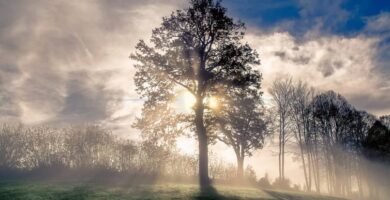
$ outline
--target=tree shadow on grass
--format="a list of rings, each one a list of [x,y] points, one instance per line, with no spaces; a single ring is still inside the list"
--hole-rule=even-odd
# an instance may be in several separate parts
[[[91,196],[93,193],[92,189],[86,186],[77,186],[79,187],[75,187],[71,190],[63,192],[57,194],[57,199],[62,200],[84,200]]]
[[[210,186],[206,188],[201,188],[199,192],[200,193],[195,194],[193,198],[191,199],[198,200],[239,200],[239,198],[237,197],[230,197],[224,196],[218,193],[218,191],[212,186]]]
[[[315,197],[308,195],[295,195],[286,193],[282,193],[274,191],[268,190],[264,190],[265,192],[277,200],[310,200],[308,199],[313,200],[319,199],[317,200],[348,200],[348,199],[336,197],[332,197],[322,196]]]
[[[264,190],[265,192],[274,198],[278,200],[298,200],[298,198],[294,198],[294,196],[286,194],[279,193],[274,191],[266,190]]]

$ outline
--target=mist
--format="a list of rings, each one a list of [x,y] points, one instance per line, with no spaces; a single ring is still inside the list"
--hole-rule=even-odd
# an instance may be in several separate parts
[[[22,181],[81,183],[93,183],[131,188],[141,185],[176,184],[193,184],[203,189],[212,186],[246,186],[264,191],[293,191],[313,195],[327,195],[353,199],[389,199],[389,123],[390,101],[389,32],[390,11],[388,3],[353,2],[343,0],[327,3],[320,1],[296,1],[270,2],[225,0],[221,2],[208,0],[169,0],[163,1],[112,0],[58,1],[0,0],[0,182]],[[210,24],[206,25],[196,20],[203,17]],[[268,194],[277,199],[287,194]]]

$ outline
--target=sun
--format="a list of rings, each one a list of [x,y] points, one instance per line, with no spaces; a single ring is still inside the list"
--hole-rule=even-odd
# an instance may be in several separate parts
[[[194,95],[187,91],[179,91],[176,96],[176,98],[174,102],[174,107],[177,111],[182,112],[188,113],[188,112],[192,111],[194,104],[195,106],[196,100],[196,99]]]
[[[191,93],[187,91],[183,90],[179,91],[178,91],[174,102],[173,105],[176,110],[180,112],[188,113],[192,111],[193,111],[194,106],[196,103],[196,97]],[[219,107],[219,101],[217,97],[215,96],[208,96],[210,97],[206,97],[203,102],[205,106],[206,106],[211,109],[218,109]]]
[[[217,97],[212,96],[208,98],[207,101],[207,105],[212,109],[217,109],[219,105],[219,103]]]
[[[196,100],[195,96],[188,92],[187,91],[184,95],[183,93],[184,103],[185,108],[189,108],[192,109],[196,102]]]

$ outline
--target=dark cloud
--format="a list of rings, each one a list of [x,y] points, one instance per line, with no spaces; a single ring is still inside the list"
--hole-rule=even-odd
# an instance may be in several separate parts
[[[311,58],[307,56],[302,55],[300,56],[299,56],[292,58],[292,61],[297,64],[300,65],[306,65],[310,62]]]
[[[334,69],[331,65],[325,64],[323,64],[319,66],[319,70],[320,70],[324,77],[328,77],[332,75],[333,75],[335,70]]]
[[[273,54],[275,54],[275,56],[279,57],[283,60],[287,59],[286,58],[286,52],[282,51],[277,51]]]
[[[305,65],[309,63],[311,59],[310,57],[306,55],[302,55],[299,51],[299,47],[295,47],[291,49],[294,50],[289,54],[285,51],[278,51],[274,52],[274,55],[280,58],[281,60],[286,61],[290,61],[296,64],[301,65]]]
[[[69,74],[66,85],[66,93],[63,106],[61,110],[58,114],[55,120],[59,123],[78,123],[87,121],[90,122],[98,122],[109,118],[114,111],[119,108],[115,107],[119,102],[123,94],[121,91],[107,90],[104,85],[104,78],[100,79],[100,82],[94,82],[87,71],[76,71]]]
[[[341,69],[344,65],[343,61],[339,60],[334,60],[331,58],[326,58],[320,62],[318,66],[318,70],[322,73],[324,77],[328,77],[334,74],[336,70],[337,70]]]

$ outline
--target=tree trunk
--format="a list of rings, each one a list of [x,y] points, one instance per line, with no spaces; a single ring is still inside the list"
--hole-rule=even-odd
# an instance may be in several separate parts
[[[197,98],[197,103],[195,113],[195,118],[196,130],[198,138],[199,146],[199,182],[200,186],[202,189],[206,188],[210,186],[210,182],[208,174],[208,140],[203,118],[204,108],[203,103],[201,98]]]
[[[321,187],[320,172],[319,157],[318,144],[319,142],[317,138],[317,128],[315,128],[314,133],[314,142],[310,145],[313,145],[314,149],[311,149],[312,155],[313,166],[314,180],[316,188],[316,192],[318,193],[322,192],[320,191]],[[316,126],[314,123],[314,127]]]
[[[357,170],[358,170],[357,176],[356,176],[358,188],[360,198],[363,199],[364,195],[363,185],[362,181],[363,183],[362,178],[363,180],[362,173],[362,169],[361,169],[362,167],[361,166],[363,165],[359,159],[359,165]]]
[[[244,176],[244,171],[243,167],[244,163],[244,158],[240,156],[237,155],[237,176],[239,180],[242,180]]]
[[[307,169],[305,158],[305,156],[303,148],[304,148],[301,140],[301,136],[299,142],[301,157],[301,159],[303,167],[304,175],[306,186],[306,191],[310,191],[311,189],[311,184],[309,183],[309,179]]]
[[[279,118],[279,153],[278,157],[279,161],[279,178],[282,179],[282,162],[281,157],[282,159],[281,155],[282,157],[282,124],[281,115]]]
[[[282,178],[284,181],[285,177],[285,140],[283,137],[282,150]]]
[[[282,159],[281,157],[282,163],[282,180],[286,179],[285,178],[285,145],[286,141],[285,128],[285,119],[286,119],[285,115],[283,115],[282,122]]]

